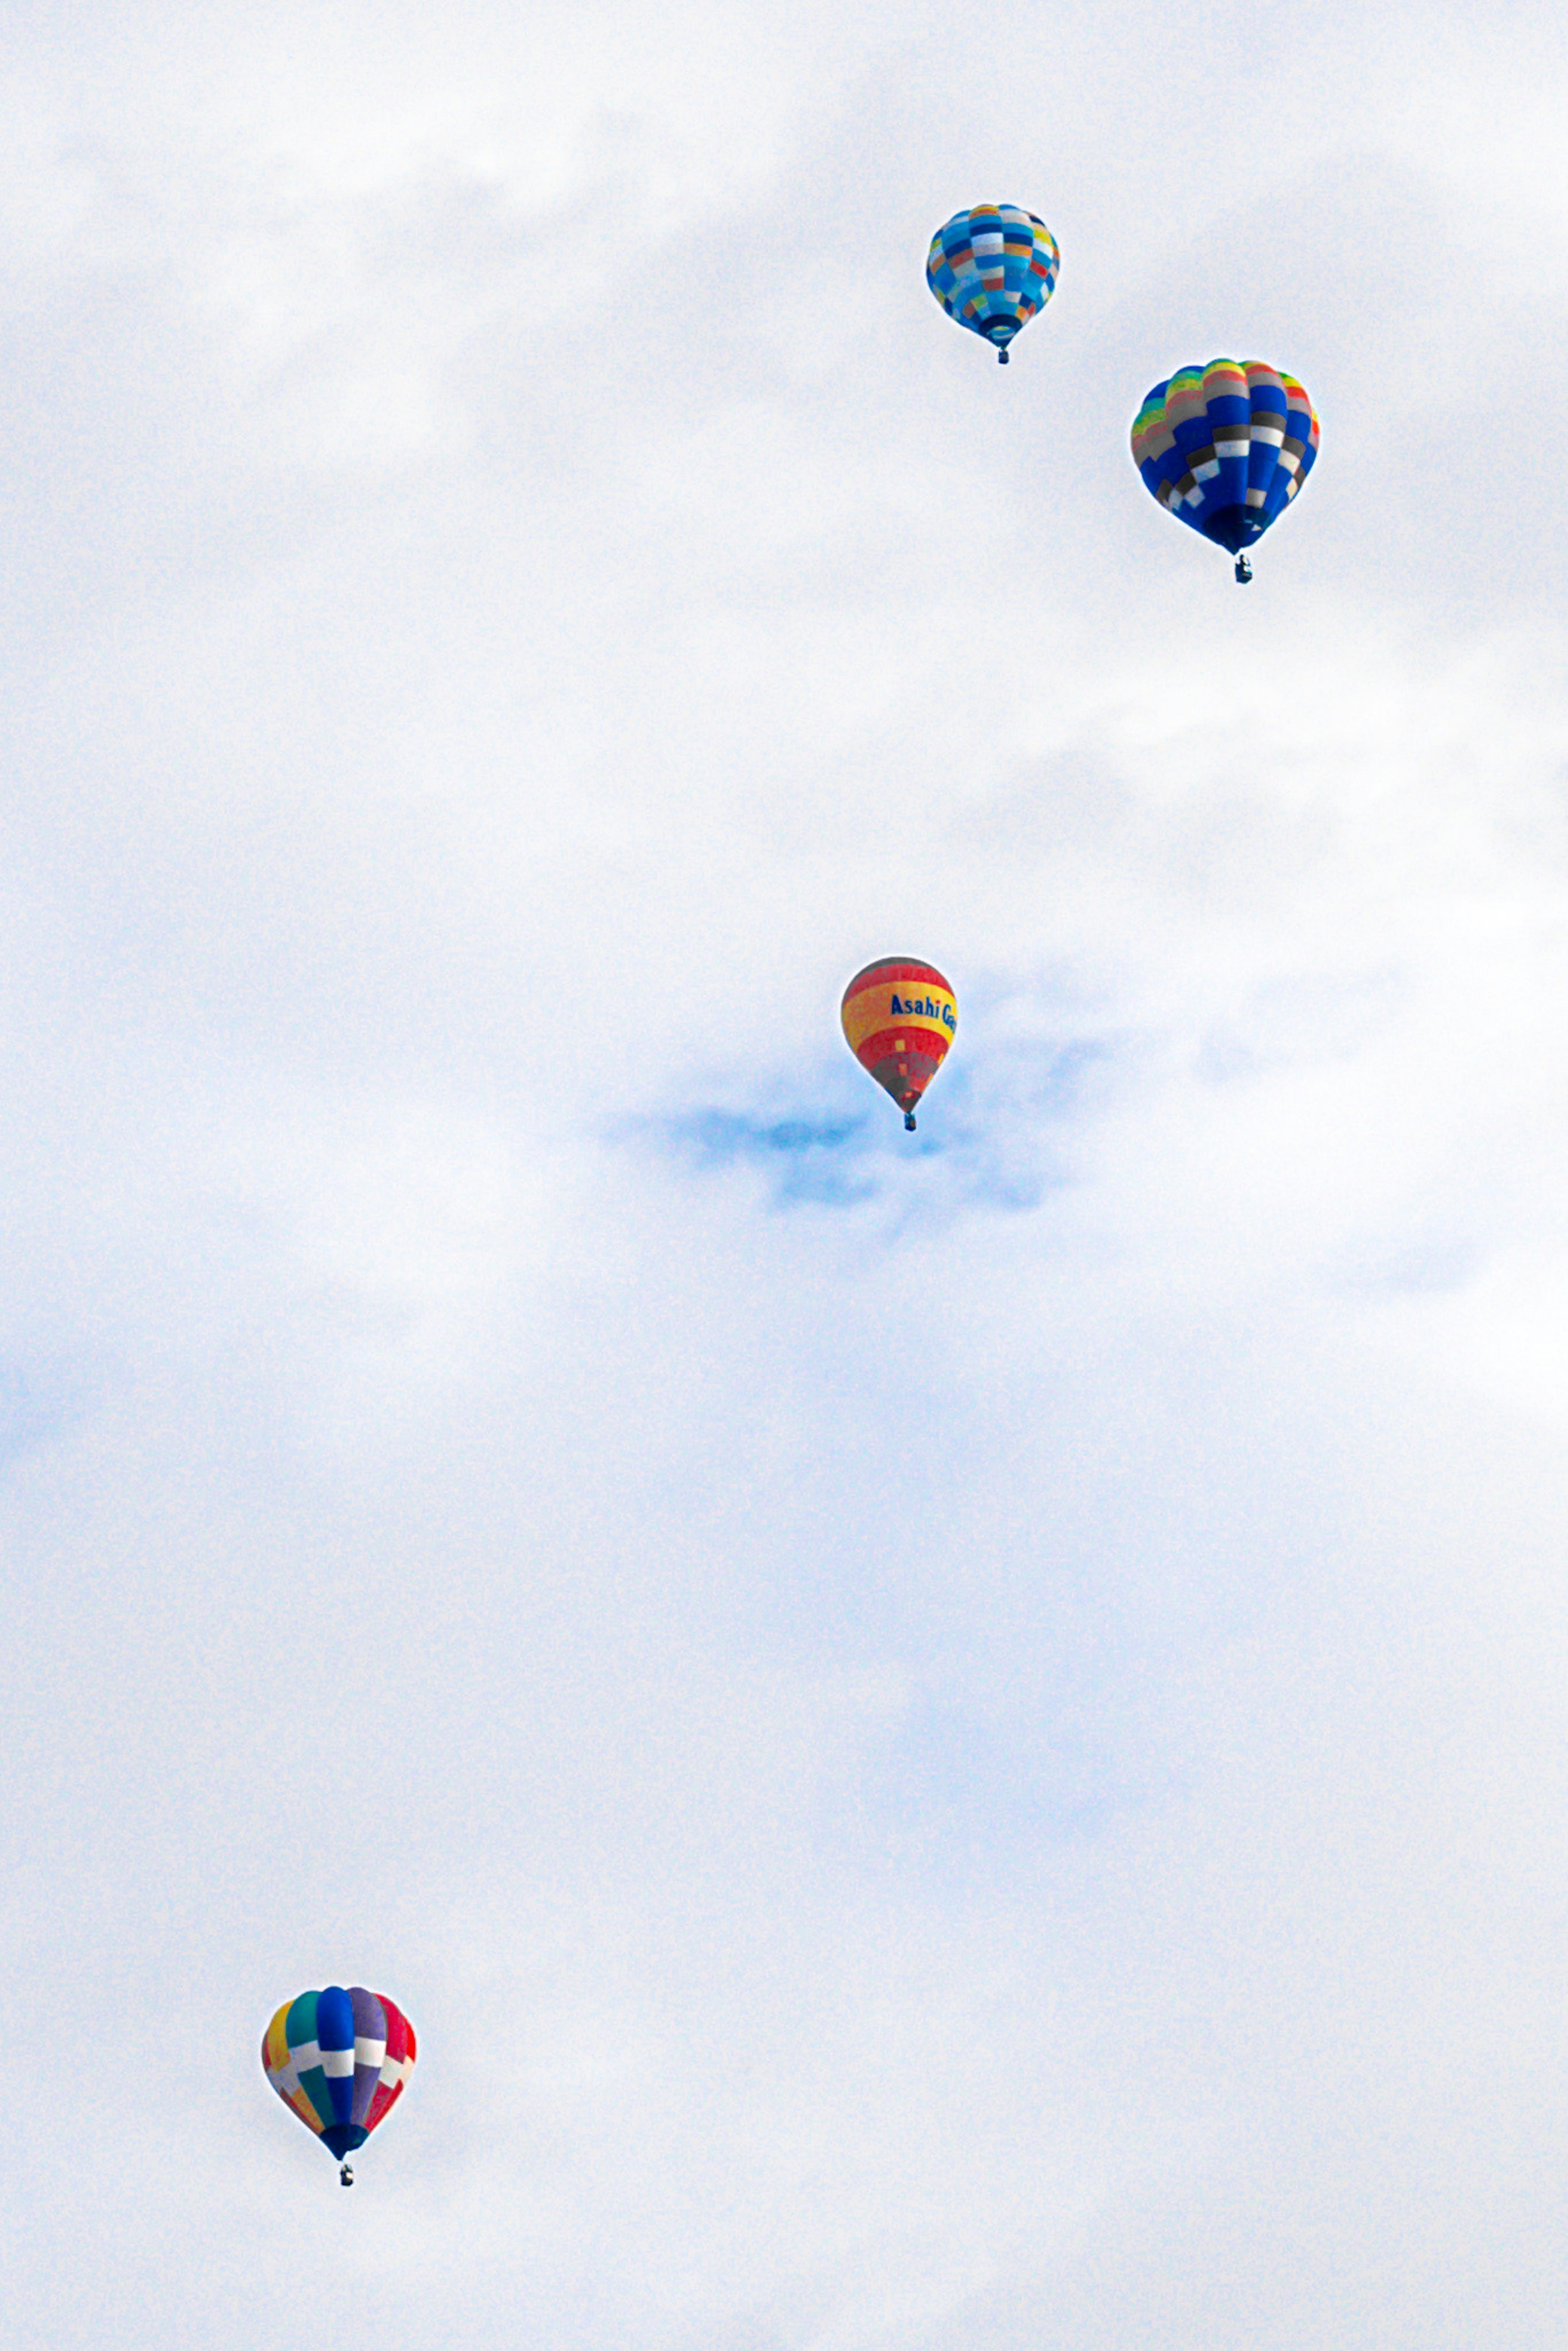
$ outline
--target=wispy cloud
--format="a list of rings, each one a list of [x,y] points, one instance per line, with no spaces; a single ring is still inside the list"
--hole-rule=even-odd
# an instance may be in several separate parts
[[[760,1167],[769,1175],[776,1200],[782,1206],[802,1203],[849,1207],[873,1196],[878,1185],[863,1171],[875,1148],[868,1139],[869,1118],[864,1115],[842,1118],[799,1116],[766,1121],[750,1114],[710,1107],[670,1118],[656,1128],[668,1148],[699,1169],[715,1170],[741,1165]]]
[[[1,1646],[7,1777],[0,1849],[18,2351],[319,2351],[352,2280],[367,2329],[415,2351],[469,2338],[569,2351],[1007,2351],[1010,2345],[1547,2345],[1562,2336],[1560,2044],[1568,1383],[1568,862],[1553,393],[1564,257],[1559,26],[1491,6],[1296,13],[1142,0],[1009,20],[1009,110],[952,11],[645,5],[76,9],[23,0],[0,141],[0,461],[12,516],[1,616],[0,1573],[32,1635]],[[1173,361],[1231,349],[1299,369],[1324,415],[1323,461],[1245,591],[1138,486],[1126,423]],[[426,2054],[352,2199],[263,2086],[255,2038],[277,1999],[341,1969],[407,1999]],[[1003,371],[936,310],[921,277],[931,229],[985,193],[1034,204],[1063,244],[1061,292]],[[909,945],[956,979],[960,1032],[911,1136],[840,1041],[837,992],[869,955]],[[88,2166],[62,2176],[76,2045],[37,2018],[113,2016]],[[1082,2325],[1058,2295],[1065,2226],[1083,2245]],[[1236,2118],[1230,2174],[1200,2126],[1218,2101]],[[192,2163],[192,2053],[214,2089]],[[1217,121],[1267,124],[1239,167]]]
[[[715,1102],[662,1119],[642,1119],[621,1132],[652,1139],[697,1173],[749,1166],[763,1176],[777,1207],[811,1205],[852,1208],[886,1195],[912,1166],[919,1171],[923,1192],[936,1187],[949,1207],[1028,1211],[1071,1181],[1067,1143],[1083,1109],[1087,1081],[1112,1059],[1112,1048],[1099,1039],[1023,1039],[988,1045],[981,1041],[950,1056],[910,1135],[891,1104],[852,1113],[820,1106],[775,1118]],[[847,1092],[843,1071],[824,1077],[822,1093],[830,1098]]]

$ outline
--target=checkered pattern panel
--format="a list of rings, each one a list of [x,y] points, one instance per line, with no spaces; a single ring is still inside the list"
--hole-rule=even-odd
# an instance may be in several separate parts
[[[1221,359],[1179,370],[1148,393],[1131,429],[1134,459],[1151,495],[1190,527],[1236,555],[1260,537],[1296,496],[1316,459],[1321,429],[1308,395],[1298,381],[1261,361],[1239,363]]]
[[[1051,298],[1060,268],[1060,251],[1045,224],[1018,205],[977,205],[955,215],[933,237],[925,270],[932,292],[950,317],[1004,352],[1010,341]]]

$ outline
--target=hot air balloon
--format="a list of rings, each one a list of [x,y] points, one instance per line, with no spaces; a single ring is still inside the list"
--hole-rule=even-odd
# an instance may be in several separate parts
[[[416,2059],[414,2029],[391,2000],[356,1986],[347,1990],[336,1985],[306,1992],[279,2008],[267,2027],[262,2045],[262,2062],[269,2082],[280,2096],[340,2163],[340,2183],[351,2187],[354,2178],[345,2157],[361,2146],[399,2098]]]
[[[1052,297],[1060,267],[1060,250],[1050,232],[1035,215],[1013,204],[975,206],[954,215],[933,237],[925,268],[931,291],[952,319],[997,347],[999,363],[1008,364],[1009,342]]]
[[[1310,400],[1300,381],[1260,361],[1239,363],[1218,358],[1207,365],[1184,367],[1148,393],[1132,427],[1132,455],[1151,494],[1179,518],[1236,557],[1236,580],[1249,581],[1252,569],[1244,550],[1265,532],[1298,493],[1317,456],[1321,429]]]
[[[956,1007],[952,987],[933,966],[907,958],[886,958],[865,967],[847,986],[840,1015],[846,1039],[862,1065],[904,1111],[904,1127],[913,1133],[917,1125],[913,1109],[942,1063],[956,1028]]]

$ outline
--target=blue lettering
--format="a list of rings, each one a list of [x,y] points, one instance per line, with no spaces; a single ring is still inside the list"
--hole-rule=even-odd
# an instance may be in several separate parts
[[[939,1005],[928,997],[903,1001],[894,991],[891,996],[889,1018],[924,1018],[938,1022],[950,1030],[956,1030],[956,1012],[950,1004]]]

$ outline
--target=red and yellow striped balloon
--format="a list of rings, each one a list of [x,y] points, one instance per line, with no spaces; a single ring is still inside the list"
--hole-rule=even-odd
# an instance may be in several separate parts
[[[866,967],[848,984],[841,1004],[841,1020],[847,1041],[863,1068],[904,1109],[907,1129],[915,1129],[915,1107],[945,1058],[956,1027],[956,1002],[950,985],[935,967],[909,958],[883,958]]]

